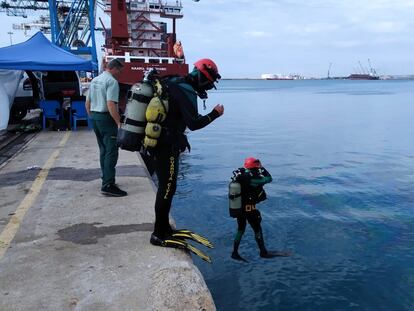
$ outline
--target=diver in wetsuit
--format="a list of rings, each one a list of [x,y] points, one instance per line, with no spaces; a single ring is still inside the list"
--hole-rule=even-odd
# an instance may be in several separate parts
[[[214,83],[221,78],[216,65],[211,59],[201,59],[195,63],[194,69],[187,76],[169,79],[167,82],[169,111],[166,118],[162,125],[162,131],[156,147],[152,151],[158,183],[155,205],[155,223],[153,232],[150,240],[151,244],[159,246],[185,248],[195,252],[184,240],[188,238],[212,248],[211,243],[206,239],[188,230],[173,230],[169,222],[169,214],[173,197],[176,191],[179,166],[179,154],[190,147],[184,131],[188,128],[193,131],[203,128],[219,117],[224,113],[224,107],[217,104],[211,112],[203,116],[198,113],[197,102],[197,96],[204,100],[208,97],[206,91],[216,87]],[[196,254],[209,262],[209,258],[204,258],[197,253]]]
[[[255,239],[260,250],[260,257],[265,258],[272,258],[278,256],[289,256],[289,253],[268,251],[265,246],[262,229],[260,224],[262,220],[260,211],[256,208],[256,204],[266,199],[266,194],[263,188],[265,184],[272,182],[272,177],[268,171],[262,166],[260,160],[252,157],[250,157],[245,160],[244,167],[234,171],[232,178],[233,182],[239,183],[241,187],[241,207],[237,214],[238,215],[230,216],[237,218],[238,229],[234,239],[233,251],[231,257],[237,260],[248,262],[239,255],[238,251],[241,240],[246,228],[247,222],[249,223],[253,230],[255,235]]]

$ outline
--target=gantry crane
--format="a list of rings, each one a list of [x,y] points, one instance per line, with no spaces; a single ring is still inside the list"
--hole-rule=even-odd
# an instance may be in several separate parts
[[[49,17],[41,17],[44,27],[37,25],[46,32],[50,31],[52,42],[57,45],[73,53],[92,60],[96,65],[96,72],[98,63],[95,39],[95,22],[96,8],[97,4],[96,0],[42,0],[38,1],[32,0],[2,0],[0,3],[0,12],[4,12],[9,16],[19,16],[24,18],[28,18],[28,11],[48,11]],[[32,24],[27,24],[27,28],[22,24],[21,29],[27,29]],[[46,23],[49,22],[49,27]]]

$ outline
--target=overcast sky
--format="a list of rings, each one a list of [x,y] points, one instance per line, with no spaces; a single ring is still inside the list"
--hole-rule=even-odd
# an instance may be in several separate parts
[[[309,77],[325,77],[332,61],[331,75],[348,75],[359,70],[358,60],[368,68],[368,58],[380,74],[414,74],[414,0],[263,0],[257,1],[203,0],[196,2],[189,0],[183,0],[185,17],[177,25],[178,39],[182,41],[188,62],[194,62],[197,58],[208,57],[216,61],[224,77],[259,77],[261,73],[299,74]],[[7,32],[11,30],[11,24],[22,20],[8,17],[3,13],[0,23],[0,46],[9,45],[9,36]],[[14,30],[13,39],[14,43],[28,39],[21,32]],[[99,32],[96,37],[102,37]]]

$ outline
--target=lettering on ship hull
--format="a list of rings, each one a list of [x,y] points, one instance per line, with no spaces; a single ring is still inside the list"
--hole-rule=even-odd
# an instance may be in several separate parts
[[[167,68],[163,67],[139,67],[131,66],[130,69],[134,71],[143,71],[148,70],[154,68],[158,70],[159,71],[167,71]]]

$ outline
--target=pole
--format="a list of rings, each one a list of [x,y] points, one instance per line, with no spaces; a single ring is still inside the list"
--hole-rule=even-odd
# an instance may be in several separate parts
[[[328,73],[327,74],[327,78],[330,79],[330,72],[332,64],[331,62],[329,65]]]
[[[6,33],[9,34],[10,38],[10,45],[12,45],[13,44],[12,39],[13,32],[10,31]]]

